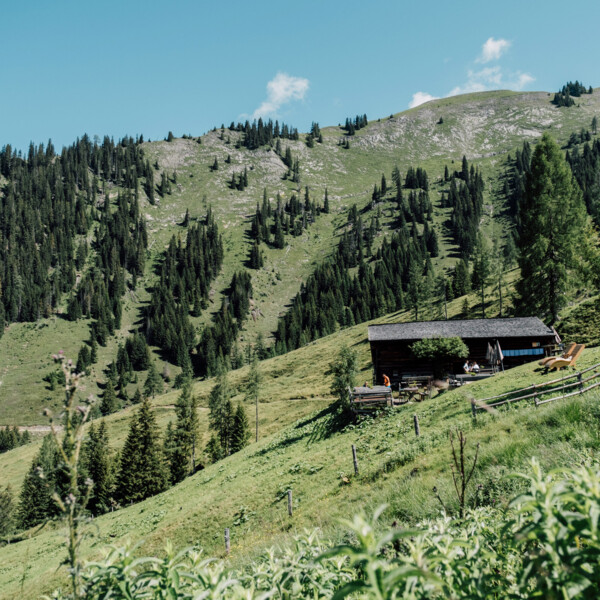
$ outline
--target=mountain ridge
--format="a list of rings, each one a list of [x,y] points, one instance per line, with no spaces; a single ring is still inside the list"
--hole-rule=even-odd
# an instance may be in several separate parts
[[[566,109],[553,106],[550,93],[493,91],[440,99],[370,123],[349,137],[340,126],[322,127],[323,143],[308,149],[304,133],[298,141],[282,140],[282,148],[289,147],[300,162],[300,183],[281,178],[288,169],[272,148],[235,148],[242,134],[227,129],[210,131],[199,138],[146,142],[142,145],[150,163],[157,161],[160,169],[153,171],[156,185],[162,172],[178,175],[171,192],[152,205],[142,198],[141,211],[145,216],[149,235],[148,269],[136,292],[125,294],[123,327],[100,353],[100,360],[90,379],[90,392],[99,393],[105,366],[115,358],[117,342],[122,341],[138,320],[154,280],[153,269],[172,235],[185,236],[181,224],[188,209],[193,220],[202,218],[210,205],[223,235],[225,255],[223,269],[211,287],[209,307],[194,324],[201,327],[218,310],[233,272],[245,266],[250,246],[248,235],[250,221],[266,187],[267,197],[275,201],[278,191],[285,200],[309,187],[312,198],[321,203],[326,188],[330,196],[331,214],[322,214],[299,237],[287,236],[284,250],[265,247],[265,267],[252,273],[254,317],[247,321],[239,338],[240,345],[252,344],[260,333],[268,340],[277,326],[277,320],[317,264],[332,251],[346,225],[347,212],[354,203],[373,216],[378,210],[370,208],[372,188],[397,165],[403,174],[410,165],[427,169],[433,184],[434,222],[442,240],[440,258],[433,261],[443,269],[453,265],[452,242],[443,231],[448,211],[439,207],[444,165],[455,171],[463,155],[481,169],[485,181],[483,227],[489,229],[494,222],[505,228],[502,215],[504,200],[499,196],[500,176],[508,154],[514,152],[525,139],[533,141],[548,129],[565,145],[571,133],[587,127],[600,108],[599,93],[579,97],[577,105]],[[0,422],[10,424],[43,424],[42,409],[49,395],[42,377],[52,369],[50,358],[58,343],[73,357],[87,335],[87,322],[66,323],[54,316],[34,324],[12,323],[0,342],[0,363],[2,367],[0,393],[8,402],[0,402]],[[388,201],[377,204],[382,214],[382,230],[377,237],[378,242],[394,228],[393,203]],[[247,167],[248,187],[242,191],[229,189],[228,180]],[[29,397],[22,416],[16,414],[22,392]],[[108,185],[108,196],[116,197],[117,187]],[[34,338],[38,343],[33,362],[30,355]],[[219,171],[210,171],[216,157],[219,163]],[[349,150],[338,144],[348,138]]]

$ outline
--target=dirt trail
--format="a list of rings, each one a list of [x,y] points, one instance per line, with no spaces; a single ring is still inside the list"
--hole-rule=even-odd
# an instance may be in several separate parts
[[[45,434],[51,432],[51,425],[34,425],[32,426],[16,426],[19,432],[27,431],[31,433],[36,433]],[[61,425],[55,426],[55,430],[59,432],[63,430],[63,426]],[[0,430],[8,426],[0,425]],[[11,425],[7,427],[12,427]]]

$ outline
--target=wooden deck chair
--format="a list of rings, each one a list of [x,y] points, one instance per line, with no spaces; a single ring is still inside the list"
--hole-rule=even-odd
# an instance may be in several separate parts
[[[555,356],[550,356],[546,357],[538,362],[539,365],[544,366],[551,361],[560,358],[569,358],[574,350],[577,344],[575,343],[569,343],[566,347],[564,352],[559,357]]]
[[[581,355],[585,347],[585,344],[578,344],[572,352],[571,356],[564,358],[560,357],[553,360],[549,362],[546,366],[549,370],[558,369],[569,366],[574,367],[578,359]]]

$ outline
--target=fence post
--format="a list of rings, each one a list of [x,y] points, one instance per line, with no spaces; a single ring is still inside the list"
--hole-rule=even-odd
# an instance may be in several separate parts
[[[532,384],[532,387],[534,391],[534,402],[536,409],[538,406],[538,400],[536,390],[536,385],[534,384]]]
[[[475,398],[471,398],[471,407],[472,415],[473,419],[476,419],[476,405]]]
[[[227,556],[230,552],[230,532],[229,528],[225,528],[224,534],[225,542],[225,549]]]
[[[580,372],[578,372],[577,377],[578,377],[578,381],[580,394],[583,393],[583,388],[582,373]]]
[[[418,417],[415,413],[415,415],[413,415],[414,424],[415,434],[418,438],[420,435],[420,430]]]
[[[288,512],[289,516],[292,516],[293,514],[292,497],[292,490],[290,489],[289,488],[287,492],[288,506]]]
[[[355,445],[352,445],[352,454],[353,458],[354,472],[355,476],[358,476],[359,472],[357,457],[356,449]]]

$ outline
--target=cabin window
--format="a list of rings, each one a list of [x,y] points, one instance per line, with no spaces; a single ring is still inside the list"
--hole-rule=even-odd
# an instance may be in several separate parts
[[[516,350],[504,349],[502,351],[504,356],[507,357],[530,356],[533,355],[544,355],[544,349],[540,347],[541,348],[517,349]]]

